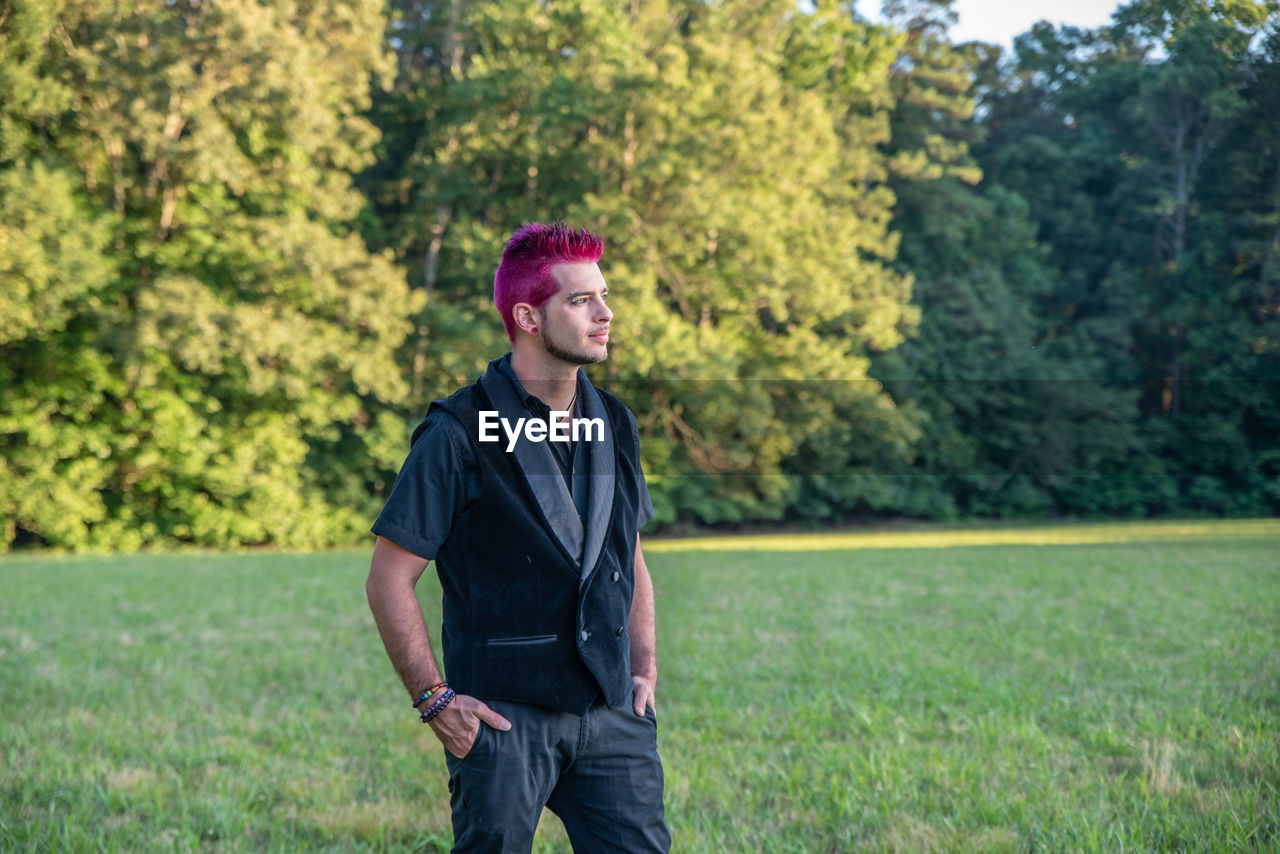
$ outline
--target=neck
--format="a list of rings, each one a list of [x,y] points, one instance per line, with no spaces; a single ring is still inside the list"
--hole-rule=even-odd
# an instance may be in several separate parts
[[[576,393],[578,367],[556,359],[542,358],[524,348],[517,348],[512,352],[511,367],[526,390],[539,398],[554,411],[568,411],[573,402]]]

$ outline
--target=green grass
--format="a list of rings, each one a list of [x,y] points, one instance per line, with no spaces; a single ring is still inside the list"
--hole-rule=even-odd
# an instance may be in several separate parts
[[[659,598],[661,677],[658,709],[674,850],[682,852],[971,851],[1276,851],[1280,837],[1280,521],[1056,526],[654,542],[646,548]],[[416,720],[382,650],[362,595],[367,553],[71,557],[23,555],[0,559],[0,851],[443,851],[450,843],[442,748]],[[547,817],[540,831],[539,851],[568,850],[557,821]],[[421,584],[429,625],[438,626],[438,587]]]

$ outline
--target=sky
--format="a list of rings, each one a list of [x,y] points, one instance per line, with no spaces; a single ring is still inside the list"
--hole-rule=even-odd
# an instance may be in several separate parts
[[[957,0],[954,7],[959,15],[959,22],[949,31],[953,42],[979,40],[999,43],[1010,48],[1014,36],[1026,31],[1038,20],[1047,19],[1056,26],[1065,24],[1082,27],[1093,28],[1109,23],[1111,14],[1120,4],[1113,0]]]
[[[959,22],[949,31],[953,42],[976,40],[997,43],[1011,48],[1013,37],[1028,30],[1034,22],[1045,18],[1057,26],[1065,24],[1082,27],[1094,28],[1108,23],[1112,12],[1121,5],[1117,0],[958,0],[953,7],[959,15]],[[866,15],[874,9],[878,12],[879,0],[863,0],[857,6]]]

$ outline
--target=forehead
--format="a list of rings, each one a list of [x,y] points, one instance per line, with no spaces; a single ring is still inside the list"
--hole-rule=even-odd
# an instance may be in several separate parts
[[[593,262],[566,262],[557,264],[551,267],[551,276],[560,285],[559,294],[565,294],[573,292],[596,292],[603,291],[607,286],[602,274],[597,264]]]

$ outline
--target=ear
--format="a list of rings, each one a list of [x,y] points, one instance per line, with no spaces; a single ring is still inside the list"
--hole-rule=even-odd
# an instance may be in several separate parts
[[[516,327],[531,335],[538,336],[541,325],[541,315],[537,308],[530,304],[521,302],[514,305],[512,309]]]

